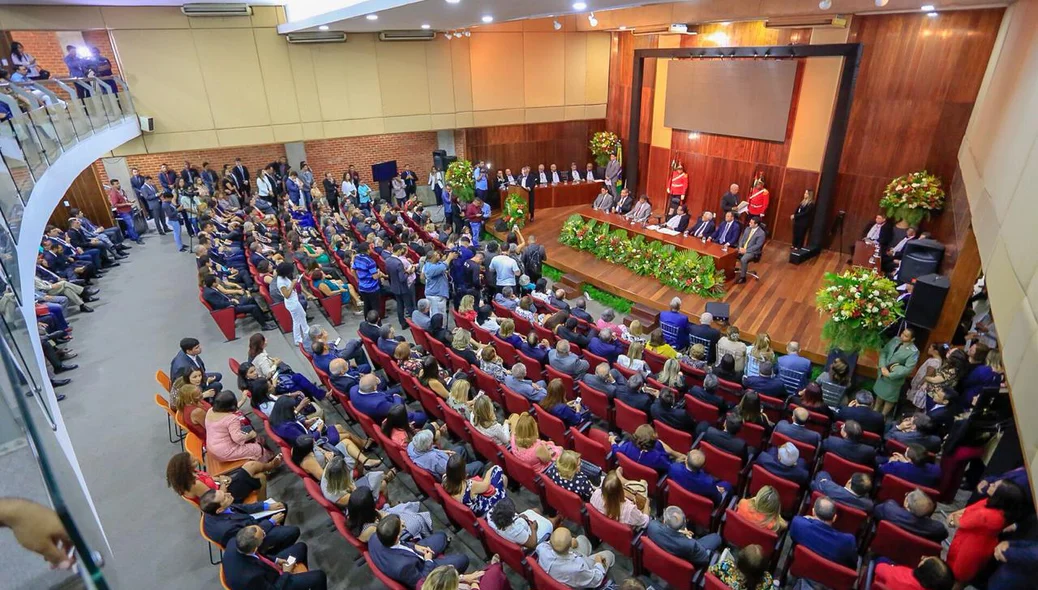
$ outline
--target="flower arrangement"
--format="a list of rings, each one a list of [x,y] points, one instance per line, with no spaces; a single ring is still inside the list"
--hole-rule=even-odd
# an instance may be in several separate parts
[[[516,226],[520,228],[524,227],[528,219],[528,205],[527,198],[519,192],[510,192],[507,196],[505,200],[502,214],[502,218],[509,227]]]
[[[945,199],[945,194],[937,177],[924,170],[901,176],[891,181],[887,186],[879,203],[880,207],[886,210],[887,215],[899,221],[904,221],[913,226],[917,225],[924,219],[928,219],[932,212],[942,210]]]
[[[474,170],[471,161],[459,159],[449,165],[445,173],[445,184],[452,186],[453,192],[462,203],[468,203],[474,200],[475,192],[475,180],[473,176]]]
[[[593,134],[589,143],[589,147],[593,155],[598,166],[603,167],[609,162],[609,155],[618,153],[621,146],[620,138],[614,133],[607,131],[600,131]]]
[[[826,273],[823,280],[823,286],[816,295],[816,304],[820,314],[828,314],[829,318],[823,326],[822,337],[835,347],[848,351],[879,350],[883,344],[882,330],[903,316],[903,305],[899,301],[895,283],[871,269],[855,268],[839,274]]]
[[[559,242],[574,248],[587,251],[596,257],[625,267],[640,276],[655,276],[664,284],[682,292],[695,294],[707,298],[721,298],[724,294],[724,272],[715,268],[713,258],[701,256],[690,250],[678,250],[672,245],[637,234],[633,238],[623,229],[611,229],[611,225],[573,214],[564,224],[560,232]]]

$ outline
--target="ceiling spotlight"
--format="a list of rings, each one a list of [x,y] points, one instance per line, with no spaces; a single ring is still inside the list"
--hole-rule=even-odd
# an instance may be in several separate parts
[[[461,0],[446,0],[447,3],[454,4],[458,4]]]
[[[445,32],[444,35],[445,39],[449,40],[447,41],[451,40],[452,36],[451,33],[447,32]]]
[[[576,2],[573,4],[573,8],[578,11],[581,11],[587,8],[587,4],[584,2]]]
[[[598,21],[593,12],[588,16],[589,23],[591,27],[597,27],[598,23]]]
[[[561,30],[563,26],[559,21],[555,20],[553,22],[553,27],[555,31]]]
[[[928,17],[933,18],[938,16],[938,13],[935,11],[930,11],[932,12],[928,12],[927,15]]]
[[[378,15],[376,14],[368,14],[367,16],[366,14],[366,19],[370,21],[374,21],[378,19]]]
[[[829,10],[832,6],[832,0],[821,0],[818,5],[820,9],[825,10]]]
[[[481,19],[483,23],[490,23],[494,20],[493,16],[489,15],[483,15]]]
[[[626,26],[622,25],[618,27],[618,30],[623,31],[624,31],[628,28]]]
[[[695,140],[699,138],[699,133],[697,132],[690,132],[688,136],[689,140]]]
[[[457,38],[459,39],[463,37],[464,36],[462,32],[455,32],[454,34],[455,38]]]
[[[926,12],[931,12],[935,11],[935,6],[931,4],[928,4],[921,6],[921,11]]]
[[[421,29],[426,30],[430,29],[431,28],[429,24],[426,23],[421,25]]]
[[[318,27],[320,31],[328,31],[330,27],[327,25],[322,25]]]
[[[889,2],[889,0],[875,0],[875,5],[878,7],[885,7]]]
[[[467,30],[463,33],[465,37],[469,37],[471,36],[471,32]]]

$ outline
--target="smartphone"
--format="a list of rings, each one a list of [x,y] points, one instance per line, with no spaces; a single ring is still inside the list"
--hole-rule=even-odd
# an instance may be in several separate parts
[[[341,342],[341,338],[342,337],[338,338],[334,341],[333,346],[338,347]]]
[[[278,370],[276,370],[273,375],[272,378],[275,382],[276,381],[280,373],[280,371]]]

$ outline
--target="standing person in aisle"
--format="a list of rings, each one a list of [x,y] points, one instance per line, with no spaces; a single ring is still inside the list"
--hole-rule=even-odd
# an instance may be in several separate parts
[[[290,262],[283,262],[277,265],[275,287],[283,295],[285,306],[292,318],[293,330],[293,340],[297,345],[305,342],[309,337],[309,327],[307,323],[306,313],[300,301],[297,287],[299,282],[296,278],[294,264]]]

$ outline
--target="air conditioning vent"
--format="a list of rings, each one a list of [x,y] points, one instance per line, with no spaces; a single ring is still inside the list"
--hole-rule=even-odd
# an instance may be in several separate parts
[[[251,7],[247,4],[243,3],[226,4],[204,3],[193,3],[181,6],[181,12],[188,17],[246,17],[251,16],[253,12]]]
[[[384,31],[379,33],[379,40],[388,42],[403,41],[430,41],[435,38],[436,32],[429,30],[393,30],[389,31]]]
[[[341,43],[347,40],[346,32],[340,31],[318,31],[316,32],[299,32],[289,33],[286,37],[288,43],[301,44],[324,43]]]
[[[834,28],[841,29],[846,28],[848,21],[846,17],[842,15],[807,15],[805,16],[796,16],[769,18],[765,24],[766,28],[781,29],[804,28]]]

